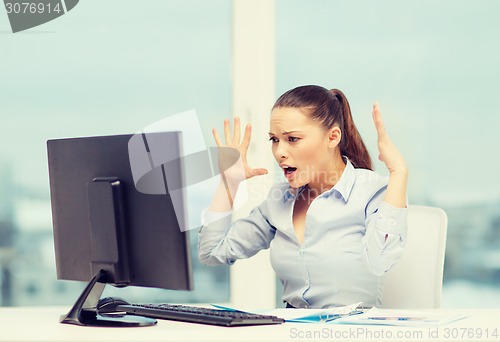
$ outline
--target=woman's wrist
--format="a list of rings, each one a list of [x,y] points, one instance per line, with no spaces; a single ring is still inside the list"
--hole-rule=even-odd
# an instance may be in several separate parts
[[[391,177],[394,176],[401,178],[402,177],[408,177],[408,168],[405,166],[407,165],[402,164],[390,170],[390,175]]]
[[[225,175],[221,175],[221,183],[226,189],[231,191],[231,193],[235,193],[237,190],[241,182],[245,180],[244,178],[238,177],[239,178],[231,177],[226,177]]]
[[[388,203],[395,207],[399,208],[403,208],[407,206],[406,200],[407,198],[406,192],[408,177],[408,169],[402,166],[397,168],[390,172],[390,175],[386,194],[384,200]]]

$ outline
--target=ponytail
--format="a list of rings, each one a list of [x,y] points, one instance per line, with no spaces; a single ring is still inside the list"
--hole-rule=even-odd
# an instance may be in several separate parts
[[[371,158],[365,145],[353,120],[349,103],[343,92],[337,89],[331,89],[330,92],[337,98],[341,105],[340,126],[342,134],[340,145],[340,150],[341,154],[347,156],[354,166],[353,167],[373,170]]]

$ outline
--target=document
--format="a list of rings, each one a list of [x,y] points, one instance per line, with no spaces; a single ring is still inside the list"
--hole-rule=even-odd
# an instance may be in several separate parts
[[[406,310],[382,309],[374,307],[359,315],[342,317],[334,323],[343,324],[381,325],[402,326],[413,326],[417,327],[430,326],[440,326],[466,318],[467,316],[460,314],[451,314],[439,311],[420,311]]]
[[[283,319],[287,322],[313,323],[330,322],[348,316],[361,314],[363,313],[362,309],[357,308],[363,303],[361,302],[350,305],[328,309],[275,309],[271,311],[268,310],[264,311],[243,311],[228,307],[212,304],[216,308],[225,310],[249,313],[258,314],[273,315]]]
[[[467,316],[460,314],[452,314],[436,310],[422,311],[406,310],[384,309],[374,307],[370,309],[360,309],[362,302],[345,306],[328,309],[286,309],[284,308],[271,310],[243,311],[229,307],[212,304],[215,308],[231,311],[256,314],[273,315],[285,319],[286,322],[305,323],[321,323],[344,324],[375,325],[406,326],[423,327],[427,326],[431,327],[440,326],[466,318]]]

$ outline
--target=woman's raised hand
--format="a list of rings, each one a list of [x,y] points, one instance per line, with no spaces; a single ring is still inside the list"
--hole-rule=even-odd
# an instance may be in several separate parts
[[[373,106],[372,114],[374,122],[377,132],[378,136],[378,140],[379,160],[384,162],[390,173],[399,172],[406,173],[407,169],[406,164],[402,155],[393,143],[390,138],[386,131],[385,127],[380,111],[378,103],[375,103]]]
[[[247,179],[255,176],[267,174],[267,170],[263,168],[252,168],[248,163],[246,158],[251,136],[251,125],[247,123],[243,137],[241,139],[241,125],[239,117],[235,117],[234,120],[233,134],[231,134],[230,121],[229,119],[224,120],[224,133],[225,143],[223,143],[216,129],[215,128],[211,129],[216,143],[219,148],[219,166],[224,172],[226,179],[240,182],[244,172],[244,178]],[[233,166],[228,168],[221,166],[229,164],[234,158],[234,154],[230,153],[224,153],[225,148],[231,148],[237,151],[240,156],[239,162]],[[228,155],[233,155],[233,158],[232,158]]]
[[[391,140],[386,132],[379,108],[378,103],[374,103],[372,112],[374,123],[377,131],[378,137],[379,160],[384,162],[390,173],[390,175],[386,193],[384,197],[385,202],[397,208],[403,208],[407,207],[406,192],[408,177],[408,171],[403,157]]]

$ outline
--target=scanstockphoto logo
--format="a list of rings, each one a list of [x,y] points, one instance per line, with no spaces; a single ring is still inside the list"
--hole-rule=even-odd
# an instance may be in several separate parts
[[[11,27],[13,33],[26,30],[46,23],[55,19],[65,14],[74,8],[78,4],[79,0],[39,0],[35,1],[21,0],[4,0],[4,3]]]
[[[227,171],[241,179],[245,177],[245,172],[239,151],[230,147],[207,147],[203,137],[201,126],[195,110],[190,110],[160,120],[145,127],[131,137],[128,144],[129,160],[135,187],[137,191],[149,195],[169,195],[173,205],[181,231],[199,228],[201,222],[196,222],[191,219],[186,223],[184,213],[191,217],[200,216],[198,212],[192,212],[199,205],[201,209],[209,207],[213,195],[219,182],[219,175]],[[228,205],[231,200],[229,193],[227,198],[220,198],[220,205]],[[243,194],[240,204],[233,205],[237,210],[248,198]],[[168,133],[175,132],[179,133],[180,142],[174,135]]]

